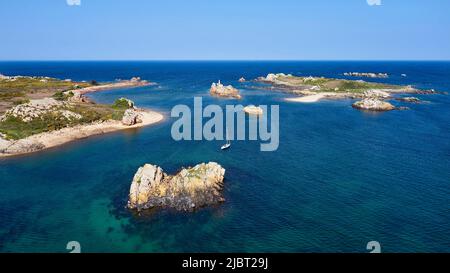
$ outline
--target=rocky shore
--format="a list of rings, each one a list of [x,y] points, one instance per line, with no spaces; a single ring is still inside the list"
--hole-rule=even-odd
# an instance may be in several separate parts
[[[163,116],[158,113],[137,108],[132,101],[125,98],[120,98],[112,105],[98,105],[91,101],[78,89],[76,90],[56,93],[51,97],[46,97],[39,99],[32,99],[27,102],[14,106],[5,112],[0,118],[0,158],[31,153],[39,151],[91,136],[122,130],[150,125],[162,120]],[[137,79],[118,84],[120,86],[140,85],[145,83]],[[40,81],[40,78],[27,78]]]
[[[390,76],[386,73],[368,73],[352,72],[351,72],[344,73],[344,76],[359,77],[376,78],[387,78]]]
[[[211,162],[206,164],[204,163],[191,168],[184,168],[175,175],[167,175],[159,166],[147,164],[138,169],[134,177],[130,188],[129,199],[127,207],[131,209],[143,210],[153,208],[169,208],[181,211],[192,211],[201,207],[217,204],[225,201],[222,193],[225,169],[215,162]]]
[[[116,131],[142,127],[160,122],[164,117],[159,113],[151,111],[139,109],[129,110],[133,112],[130,116],[124,117],[122,121],[112,120],[95,122],[88,124],[65,128],[59,130],[37,134],[18,140],[8,140],[4,139],[4,136],[0,136],[0,158],[31,153],[40,151],[68,143],[77,140],[86,138],[91,136],[114,132]]]
[[[405,97],[401,98],[397,98],[398,101],[412,103],[419,103],[422,101],[419,98],[415,97]]]
[[[154,83],[149,82],[138,77],[134,77],[129,80],[118,80],[117,82],[109,83],[98,85],[91,86],[71,91],[82,95],[89,93],[97,92],[101,91],[117,89],[124,88],[138,87],[145,86],[154,85]]]
[[[359,80],[348,80],[319,77],[299,77],[288,74],[281,73],[275,74],[271,73],[264,77],[260,77],[255,81],[265,84],[257,87],[259,89],[283,92],[291,94],[298,95],[298,97],[285,98],[286,101],[304,103],[312,103],[324,99],[351,99],[360,100],[353,104],[354,109],[373,111],[380,111],[403,110],[410,109],[406,107],[396,107],[386,100],[395,100],[412,103],[417,103],[421,101],[414,97],[396,98],[398,95],[407,94],[433,94],[440,93],[433,90],[420,90],[413,87],[370,82]],[[346,73],[346,76],[377,77],[386,77],[389,75],[381,73],[377,74],[373,73]]]
[[[243,111],[248,114],[251,115],[263,115],[264,113],[262,108],[261,107],[253,106],[255,105],[250,105],[245,107],[244,107]]]
[[[364,100],[356,102],[352,105],[354,108],[362,110],[375,111],[389,111],[397,109],[391,103],[387,102],[378,99],[368,98],[364,99]]]
[[[230,85],[226,86],[224,86],[220,81],[217,83],[213,83],[211,86],[210,90],[210,94],[214,96],[226,98],[230,98],[241,99],[241,95],[239,94],[239,90]]]

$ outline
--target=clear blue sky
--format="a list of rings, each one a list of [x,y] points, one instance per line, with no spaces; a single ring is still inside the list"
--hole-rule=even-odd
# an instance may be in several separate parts
[[[370,60],[421,60],[425,59],[450,60],[450,0],[383,0],[380,6],[370,6],[366,0],[162,0],[81,0],[81,6],[69,6],[65,0],[0,0],[0,23],[1,29],[0,50],[0,60],[197,60],[235,60],[239,59],[254,60],[282,59],[299,60],[351,60],[355,59]]]

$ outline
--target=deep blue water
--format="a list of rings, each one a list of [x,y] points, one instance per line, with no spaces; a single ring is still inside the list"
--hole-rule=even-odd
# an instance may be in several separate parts
[[[0,62],[0,73],[8,75],[37,75],[84,80],[108,81],[135,76],[157,82],[158,86],[101,92],[91,95],[97,102],[110,103],[124,95],[139,105],[163,112],[167,117],[163,123],[146,128],[94,137],[40,153],[0,161],[0,252],[64,252],[68,241],[79,241],[84,252],[363,252],[368,241],[380,241],[383,252],[450,252],[450,95],[427,95],[419,96],[428,103],[408,105],[412,110],[370,114],[352,109],[350,100],[321,102],[313,104],[286,103],[282,99],[290,95],[247,89],[236,81],[242,76],[251,79],[272,72],[343,78],[342,72],[388,72],[392,77],[378,81],[397,84],[411,84],[420,88],[450,92],[450,62]],[[231,151],[221,152],[219,148],[224,142],[176,142],[169,136],[173,120],[168,116],[172,107],[180,103],[192,105],[194,96],[203,96],[205,104],[213,103],[223,105],[234,101],[211,98],[208,94],[209,84],[220,79],[241,89],[244,97],[242,104],[280,104],[280,147],[276,152],[260,153],[258,142],[234,142]],[[191,214],[157,210],[138,217],[125,208],[129,187],[136,169],[145,163],[161,165],[166,172],[176,172],[180,167],[216,160],[226,168],[225,204],[216,207],[203,209]]]

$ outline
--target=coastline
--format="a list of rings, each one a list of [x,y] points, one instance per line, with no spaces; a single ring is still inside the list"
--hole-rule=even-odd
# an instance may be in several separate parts
[[[140,110],[139,112],[142,116],[142,122],[131,126],[122,125],[121,121],[111,120],[103,122],[98,122],[85,125],[79,125],[72,127],[64,128],[60,130],[33,135],[29,137],[15,141],[11,141],[0,139],[0,159],[15,156],[29,154],[42,151],[74,141],[92,136],[115,132],[123,130],[139,128],[144,127],[158,123],[164,120],[164,116],[160,113],[148,110]],[[40,148],[14,152],[14,148],[27,147],[25,146],[36,147]],[[3,152],[7,150],[11,148],[11,152]]]
[[[71,91],[76,92],[82,95],[83,95],[96,92],[105,91],[116,89],[125,88],[140,87],[153,85],[156,84],[151,82],[140,80],[138,77],[137,79],[125,80],[112,83],[110,83],[98,85],[87,87],[76,90]]]
[[[309,95],[301,97],[291,98],[285,98],[285,101],[292,102],[308,103],[312,103],[317,102],[326,97],[327,97],[326,94],[316,94],[314,95]]]

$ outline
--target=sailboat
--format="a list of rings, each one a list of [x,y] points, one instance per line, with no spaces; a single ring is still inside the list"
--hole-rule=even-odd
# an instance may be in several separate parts
[[[226,150],[230,148],[231,146],[231,141],[229,139],[228,132],[228,128],[226,131],[226,135],[227,143],[222,146],[221,149],[222,150]]]

